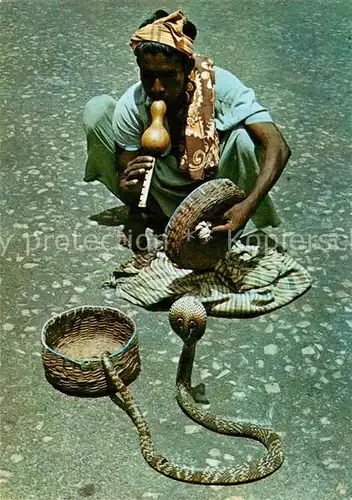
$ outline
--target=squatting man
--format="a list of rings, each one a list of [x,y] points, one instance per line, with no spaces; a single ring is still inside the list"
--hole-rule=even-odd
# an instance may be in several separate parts
[[[125,227],[133,236],[132,248],[137,251],[136,239],[148,226],[157,231],[163,230],[170,216],[191,191],[209,179],[228,178],[248,194],[245,200],[235,205],[224,214],[224,224],[213,228],[214,231],[238,231],[251,217],[257,228],[276,227],[280,221],[268,193],[278,179],[290,156],[290,150],[267,110],[256,101],[253,90],[247,87],[232,73],[215,65],[209,58],[194,54],[194,42],[197,32],[195,25],[186,19],[182,12],[177,11],[172,14],[159,10],[143,23],[129,41],[140,71],[140,81],[130,87],[117,102],[108,95],[96,96],[87,103],[84,113],[84,124],[87,137],[87,158],[84,181],[100,180],[117,198],[130,207],[128,220]],[[169,149],[156,160],[146,209],[139,209],[138,204],[145,174],[152,166],[153,157],[145,155],[141,146],[141,136],[151,123],[150,106],[154,100],[164,100],[168,109],[164,122],[170,137]]]

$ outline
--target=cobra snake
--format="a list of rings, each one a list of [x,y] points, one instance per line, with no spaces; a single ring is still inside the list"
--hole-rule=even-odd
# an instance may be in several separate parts
[[[271,429],[261,427],[250,423],[236,422],[228,418],[216,415],[200,408],[195,404],[191,382],[192,370],[197,342],[205,333],[207,317],[205,309],[201,302],[193,296],[184,296],[172,305],[169,312],[169,319],[171,327],[181,338],[184,344],[178,365],[176,381],[176,398],[179,405],[186,415],[201,426],[218,433],[233,436],[249,438],[259,441],[267,448],[268,452],[263,458],[235,466],[227,467],[207,467],[201,468],[191,467],[171,462],[156,451],[146,420],[135,402],[130,392],[118,375],[110,359],[110,353],[106,352],[102,355],[102,362],[106,373],[125,403],[125,408],[138,430],[141,451],[144,458],[152,468],[170,478],[182,481],[207,485],[232,485],[261,479],[271,474],[282,465],[284,458],[282,442],[278,434]]]

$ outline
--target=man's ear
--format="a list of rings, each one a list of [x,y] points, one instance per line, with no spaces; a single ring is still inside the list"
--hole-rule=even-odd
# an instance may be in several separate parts
[[[193,57],[190,57],[187,61],[185,67],[185,72],[187,76],[188,76],[193,69],[195,65],[195,62]]]

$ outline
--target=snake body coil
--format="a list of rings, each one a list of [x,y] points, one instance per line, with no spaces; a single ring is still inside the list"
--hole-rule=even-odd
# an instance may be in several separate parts
[[[206,313],[202,304],[196,298],[186,296],[175,302],[170,309],[169,318],[172,328],[182,339],[184,343],[178,366],[176,382],[176,398],[181,409],[195,422],[215,432],[231,436],[237,436],[254,439],[262,443],[267,448],[268,452],[263,458],[240,465],[228,467],[208,467],[202,468],[190,467],[170,462],[156,451],[147,423],[129,391],[117,374],[107,352],[102,355],[102,362],[108,376],[116,389],[124,400],[127,410],[139,433],[140,445],[143,456],[150,466],[164,475],[174,479],[193,483],[213,485],[224,485],[237,484],[257,480],[269,475],[280,467],[284,459],[282,443],[278,434],[272,430],[248,423],[236,422],[228,418],[218,416],[199,408],[192,397],[191,376],[197,341],[203,336],[206,326]]]

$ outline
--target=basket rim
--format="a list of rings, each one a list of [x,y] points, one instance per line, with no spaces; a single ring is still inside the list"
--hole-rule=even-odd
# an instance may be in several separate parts
[[[125,313],[119,309],[113,307],[107,306],[102,306],[84,305],[65,310],[60,313],[55,313],[55,315],[48,319],[44,324],[41,331],[41,338],[42,346],[53,354],[61,358],[72,362],[81,366],[87,364],[101,362],[101,360],[96,358],[94,359],[84,359],[72,358],[63,354],[58,351],[56,351],[47,345],[45,335],[48,327],[52,324],[59,318],[70,313],[75,313],[84,309],[107,310],[118,313],[126,317],[132,324],[133,328],[133,332],[130,338],[127,343],[117,350],[112,352],[110,355],[111,359],[115,358],[118,354],[122,353],[129,348],[132,343],[137,337],[137,331],[136,324],[132,318]]]
[[[190,197],[192,200],[196,197],[198,193],[203,193],[203,189],[208,189],[208,187],[214,185],[214,181],[216,181],[217,186],[232,186],[239,191],[241,191],[236,184],[229,179],[225,177],[219,177],[221,178],[212,179],[202,183],[193,190],[177,207],[169,219],[165,229],[165,233],[167,234],[167,231],[173,228],[174,221],[179,217],[179,213],[182,212],[183,207],[188,205],[190,202]]]

